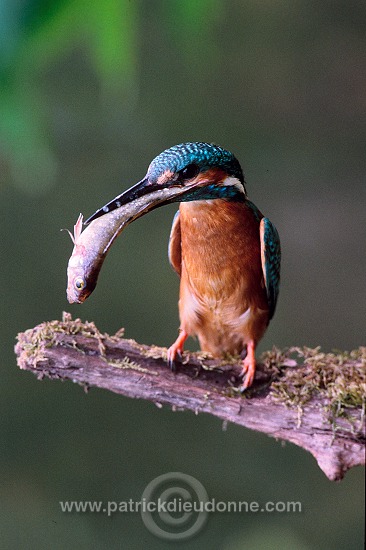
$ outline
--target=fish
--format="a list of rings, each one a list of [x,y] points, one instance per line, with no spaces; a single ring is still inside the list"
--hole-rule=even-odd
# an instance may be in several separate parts
[[[137,197],[116,209],[92,221],[84,228],[83,214],[80,214],[75,224],[73,233],[67,230],[72,240],[74,247],[67,266],[67,298],[69,303],[83,303],[93,292],[97,284],[99,274],[108,252],[116,239],[128,225],[138,218],[156,208],[162,203],[167,203],[182,191],[178,186],[175,190],[163,188],[158,191],[154,190],[153,197],[150,193]]]

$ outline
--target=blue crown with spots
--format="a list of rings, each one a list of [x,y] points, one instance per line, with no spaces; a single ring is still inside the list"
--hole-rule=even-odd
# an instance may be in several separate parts
[[[149,179],[153,181],[157,179],[165,170],[170,170],[174,173],[178,172],[190,164],[197,164],[202,171],[215,167],[225,170],[229,176],[235,176],[244,186],[244,176],[239,162],[233,154],[219,146],[212,144],[201,142],[189,142],[177,145],[165,150],[156,157],[151,163],[148,170]]]

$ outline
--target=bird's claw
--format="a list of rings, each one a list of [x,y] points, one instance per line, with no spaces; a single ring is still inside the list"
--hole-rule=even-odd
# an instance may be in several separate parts
[[[247,389],[252,385],[250,384],[249,384],[246,377],[243,383],[243,384],[240,385],[239,388],[240,393],[245,393]]]
[[[169,366],[172,371],[175,371],[176,365],[176,360],[177,356],[181,362],[182,356],[184,343],[188,336],[184,330],[180,330],[180,333],[176,341],[168,348],[167,353],[167,361]]]
[[[255,376],[256,364],[255,360],[248,359],[248,355],[244,360],[242,370],[239,376],[243,378],[243,382],[239,389],[241,393],[244,393],[253,383]]]
[[[171,349],[174,347],[172,346],[168,349],[167,356],[167,361],[168,365],[172,372],[176,372],[176,361],[178,357],[179,361],[183,360],[182,359],[182,354],[180,350]]]

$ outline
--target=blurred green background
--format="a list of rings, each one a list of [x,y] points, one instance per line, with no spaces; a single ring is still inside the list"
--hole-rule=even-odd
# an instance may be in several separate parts
[[[167,346],[176,338],[178,282],[166,259],[167,243],[174,207],[161,208],[129,227],[113,248],[103,268],[97,290],[83,306],[69,306],[65,299],[66,267],[73,245],[61,228],[71,228],[80,211],[86,216],[142,177],[151,159],[165,148],[187,140],[213,141],[233,151],[242,163],[250,197],[277,226],[283,243],[282,287],[277,313],[261,344],[261,352],[273,346],[302,345],[349,350],[365,343],[365,276],[366,4],[362,1],[341,1],[137,0],[0,0],[0,81],[1,341],[0,457],[1,479],[0,548],[170,548],[173,544],[159,540],[145,529],[138,514],[61,514],[59,500],[138,500],[147,484],[157,476],[175,470],[195,476],[216,500],[277,501],[302,501],[301,514],[214,514],[197,538],[179,544],[181,548],[240,549],[360,549],[363,543],[363,469],[353,469],[339,485],[327,480],[311,456],[296,448],[233,425],[224,432],[220,421],[212,417],[175,412],[94,389],[87,394],[71,383],[41,381],[17,368],[13,351],[16,334],[45,320],[61,318],[62,310],[95,322],[100,329],[111,334],[124,325],[127,336],[142,342]]]

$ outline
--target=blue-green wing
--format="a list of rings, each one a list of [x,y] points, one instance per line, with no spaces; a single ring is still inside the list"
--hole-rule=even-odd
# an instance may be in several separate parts
[[[181,240],[180,217],[179,209],[175,215],[172,225],[169,241],[168,255],[170,264],[179,276],[181,275]]]
[[[279,290],[280,274],[281,251],[279,235],[275,227],[268,218],[262,218],[260,225],[261,258],[262,266],[270,313],[270,320],[273,316],[275,311]]]

